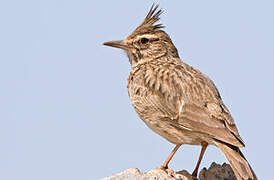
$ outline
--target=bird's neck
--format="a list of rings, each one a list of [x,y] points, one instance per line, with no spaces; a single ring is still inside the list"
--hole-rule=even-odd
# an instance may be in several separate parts
[[[182,61],[180,60],[178,55],[170,54],[167,53],[167,54],[161,56],[155,57],[149,57],[140,59],[136,62],[132,62],[132,69],[136,68],[137,67],[142,65],[143,64],[151,63],[160,62],[163,64],[168,63],[174,63]]]

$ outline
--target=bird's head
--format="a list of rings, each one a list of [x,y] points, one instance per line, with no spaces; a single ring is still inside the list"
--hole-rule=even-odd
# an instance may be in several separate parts
[[[145,18],[141,25],[140,25],[124,40],[104,42],[104,46],[105,45],[122,49],[126,52],[129,58],[131,65],[135,65],[137,63],[142,60],[150,60],[161,57],[167,55],[171,56],[178,57],[177,49],[176,49],[167,33],[163,31],[164,26],[161,24],[154,24],[161,18],[159,17],[163,11],[158,9],[158,5],[152,5],[151,9]]]

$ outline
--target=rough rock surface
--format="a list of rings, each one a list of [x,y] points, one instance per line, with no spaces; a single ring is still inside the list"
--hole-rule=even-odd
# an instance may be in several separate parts
[[[128,180],[126,179],[133,180],[197,180],[197,178],[192,177],[191,174],[184,170],[177,172],[175,177],[172,177],[166,173],[166,172],[161,169],[157,168],[148,172],[144,173],[140,172],[137,168],[130,168],[118,174],[114,175],[110,177],[104,178],[101,180]],[[209,169],[204,168],[200,171],[198,180],[237,180],[229,164],[224,163],[223,165],[220,165],[213,162],[210,167]]]

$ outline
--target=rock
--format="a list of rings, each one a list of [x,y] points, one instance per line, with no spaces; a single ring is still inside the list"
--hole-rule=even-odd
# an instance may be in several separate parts
[[[135,168],[130,168],[118,174],[114,175],[110,177],[104,178],[101,180],[124,180],[128,179],[133,180],[178,180],[193,180],[191,176],[187,171],[181,172],[176,173],[176,178],[174,178],[169,175],[163,170],[159,168],[153,169],[155,170],[150,170],[149,172],[145,173],[140,172],[139,169]]]
[[[169,175],[163,170],[159,168],[157,168],[148,172],[144,173],[140,172],[140,170],[136,168],[130,168],[118,174],[108,177],[101,179],[104,180],[156,180],[198,180],[197,178],[190,176],[192,175],[185,170],[184,170],[177,172],[176,171],[175,177],[173,177]],[[237,180],[229,164],[224,163],[223,165],[220,165],[213,162],[209,168],[209,169],[204,168],[200,171],[199,176],[199,180]]]
[[[208,170],[205,168],[202,169],[199,174],[199,179],[202,180],[237,180],[236,176],[235,176],[233,171],[230,165],[225,163],[223,165],[217,164],[214,162],[213,162]]]

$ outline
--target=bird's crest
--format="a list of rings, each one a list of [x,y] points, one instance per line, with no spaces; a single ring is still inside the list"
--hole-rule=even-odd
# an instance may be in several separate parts
[[[153,32],[161,30],[161,29],[165,27],[161,24],[155,24],[156,22],[160,20],[160,16],[163,12],[163,10],[162,9],[158,9],[159,5],[157,5],[153,4],[149,12],[145,18],[141,25],[139,25],[136,29],[131,35],[132,36],[137,35],[135,34],[140,34]]]

